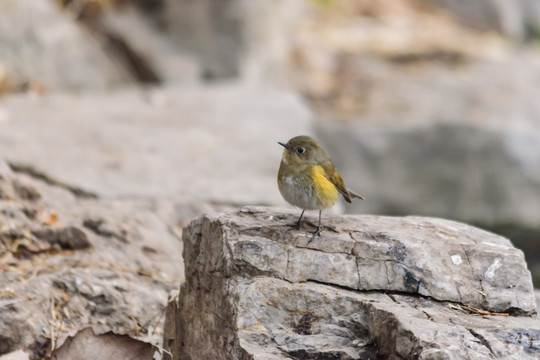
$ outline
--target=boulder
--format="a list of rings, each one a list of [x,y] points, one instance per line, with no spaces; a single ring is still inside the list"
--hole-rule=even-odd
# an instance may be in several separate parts
[[[288,226],[296,220],[297,213],[272,208],[244,207],[239,212],[200,217],[189,224],[183,232],[186,281],[168,307],[165,327],[164,346],[170,349],[174,359],[362,359],[375,358],[406,359],[496,358],[503,359],[534,359],[540,355],[540,321],[534,314],[536,305],[530,277],[521,251],[512,247],[507,239],[464,224],[442,219],[414,217],[348,216],[323,216],[325,228],[320,238],[309,234],[316,222],[315,214],[308,216],[302,230],[293,230]]]
[[[129,76],[113,63],[89,34],[80,27],[69,13],[63,12],[55,2],[50,0],[5,0],[0,3],[0,65],[14,90],[23,90],[33,84],[52,90],[101,90],[130,83]]]
[[[152,345],[160,346],[162,327],[160,319],[167,296],[173,286],[184,279],[181,253],[182,243],[174,233],[177,229],[166,224],[144,203],[92,198],[76,195],[58,184],[51,184],[27,175],[14,173],[2,159],[0,165],[0,285],[0,355],[23,352],[30,354],[30,359],[40,359],[46,356],[61,359],[75,358],[65,355],[70,351],[64,348],[56,357],[54,352],[67,338],[90,326],[96,335],[110,334],[101,338],[111,346],[115,335],[127,335],[116,343],[116,349],[121,353],[123,347],[132,348],[138,343],[149,352]],[[28,193],[37,194],[31,197],[23,196]],[[101,346],[96,339],[95,346]],[[93,348],[91,353],[100,351]]]

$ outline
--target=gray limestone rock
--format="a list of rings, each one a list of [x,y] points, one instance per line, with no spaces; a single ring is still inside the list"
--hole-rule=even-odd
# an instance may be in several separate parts
[[[312,238],[308,231],[316,219],[310,215],[300,232],[287,227],[296,219],[295,213],[265,208],[247,207],[236,213],[199,217],[183,231],[186,282],[181,286],[180,293],[169,305],[165,328],[164,346],[170,348],[175,359],[380,359],[534,359],[540,355],[540,320],[523,314],[533,314],[536,307],[530,276],[520,251],[512,247],[507,239],[460,223],[439,219],[415,217],[398,218],[371,216],[323,217],[325,229],[321,237]]]

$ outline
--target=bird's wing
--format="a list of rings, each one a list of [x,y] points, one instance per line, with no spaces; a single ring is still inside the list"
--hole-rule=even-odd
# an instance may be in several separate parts
[[[351,204],[351,195],[346,187],[344,182],[342,178],[338,172],[334,169],[333,174],[326,174],[329,181],[334,185],[335,185],[338,190],[342,195],[347,202]]]
[[[365,198],[360,195],[356,193],[349,189],[347,189],[352,198],[357,198],[363,200],[365,200],[363,199]]]
[[[356,198],[364,200],[364,198],[356,193],[348,189],[347,188],[342,178],[332,163],[326,164],[322,167],[325,171],[325,175],[330,182],[335,186],[342,195],[347,202],[350,203],[352,202],[352,198]]]

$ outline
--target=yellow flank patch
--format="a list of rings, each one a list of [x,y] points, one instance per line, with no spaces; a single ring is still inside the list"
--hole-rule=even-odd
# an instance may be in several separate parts
[[[311,167],[311,175],[315,192],[320,201],[325,208],[330,207],[334,204],[337,199],[339,195],[339,191],[333,183],[329,181],[325,175],[324,169],[320,166],[316,165]]]

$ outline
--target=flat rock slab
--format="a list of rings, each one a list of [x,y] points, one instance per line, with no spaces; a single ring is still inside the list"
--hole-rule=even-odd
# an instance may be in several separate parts
[[[308,225],[299,231],[287,227],[294,222],[298,214],[287,210],[279,211],[248,207],[236,214],[227,214],[207,221],[220,224],[223,230],[221,241],[214,241],[205,255],[215,257],[215,263],[220,264],[232,274],[265,274],[292,282],[313,281],[359,290],[386,290],[412,293],[460,303],[492,311],[516,311],[526,313],[534,312],[536,307],[532,284],[522,252],[512,246],[508,239],[458,222],[434,218],[414,217],[350,216],[326,217],[322,220],[327,227],[321,237],[311,238],[309,222],[315,223],[316,219],[308,217]],[[193,226],[186,231],[184,242],[192,241],[188,236]]]
[[[506,238],[460,223],[439,219],[416,217],[344,216],[323,218],[325,229],[320,238],[308,234],[317,219],[310,214],[303,228],[298,231],[286,226],[295,222],[297,214],[287,210],[247,207],[236,213],[200,217],[192,222],[183,232],[186,281],[176,302],[171,302],[166,323],[165,342],[179,358],[201,359],[214,358],[259,359],[365,359],[391,355],[395,359],[503,358],[532,359],[540,355],[540,323],[537,317],[522,316],[535,313],[536,305],[530,276],[520,250],[515,249]],[[506,316],[493,316],[501,312]]]
[[[293,136],[310,132],[309,113],[297,95],[288,92],[238,84],[228,84],[214,87],[192,86],[150,90],[131,89],[102,94],[79,95],[57,94],[36,98],[21,95],[4,99],[0,105],[0,150],[7,161],[30,166],[54,178],[107,198],[136,199],[173,199],[179,204],[205,208],[202,204],[211,204],[214,208],[222,204],[284,204],[275,184],[282,150],[276,141],[286,141]],[[189,220],[205,211],[193,211],[185,220]]]

